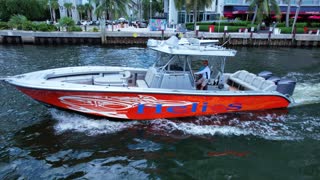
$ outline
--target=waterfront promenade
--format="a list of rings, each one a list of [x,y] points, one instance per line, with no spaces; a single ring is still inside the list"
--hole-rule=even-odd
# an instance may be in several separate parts
[[[55,32],[21,31],[15,30],[0,30],[0,44],[35,44],[39,45],[44,44],[51,44],[55,45],[64,44],[90,44],[113,45],[139,45],[144,46],[149,38],[160,39],[165,39],[177,33],[181,33],[185,37],[194,37],[206,39],[218,39],[220,44],[226,44],[232,46],[274,46],[297,47],[303,46],[306,47],[310,46],[313,47],[320,47],[320,34],[284,34],[262,33],[239,32],[239,33],[218,32],[213,33],[205,32],[199,32],[189,31],[184,33],[175,31],[175,30],[169,28],[162,32],[160,31],[151,31],[147,28],[140,28],[129,27],[125,28],[120,28],[113,31],[109,29],[104,32],[63,32],[59,31]]]

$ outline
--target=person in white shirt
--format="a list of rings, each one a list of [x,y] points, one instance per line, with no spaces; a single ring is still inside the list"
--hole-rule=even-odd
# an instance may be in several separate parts
[[[203,76],[195,82],[197,86],[201,84],[200,90],[206,89],[207,88],[207,84],[210,78],[211,71],[209,67],[208,66],[208,60],[204,60],[203,63],[204,67],[199,71],[193,74],[199,75],[200,74]]]

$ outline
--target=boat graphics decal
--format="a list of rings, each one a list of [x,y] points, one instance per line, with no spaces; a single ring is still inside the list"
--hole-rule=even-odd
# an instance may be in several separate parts
[[[257,95],[251,96],[247,95],[239,96],[205,96],[172,94],[142,94],[122,92],[117,93],[95,92],[52,91],[26,88],[19,87],[18,89],[36,100],[53,106],[85,113],[89,114],[114,118],[137,120],[147,120],[161,118],[170,118],[192,116],[197,116],[217,114],[236,111],[261,110],[287,107],[289,103],[286,98],[272,95]]]
[[[137,109],[137,114],[143,114],[145,108],[155,107],[159,113],[159,107],[175,107],[177,106],[182,107],[194,104],[188,101],[166,100],[159,100],[152,96],[144,95],[139,95],[136,97],[112,96],[94,96],[76,95],[74,96],[65,96],[59,97],[60,102],[67,105],[69,109],[87,113],[99,114],[111,117],[118,118],[128,118],[127,115],[128,110],[132,108]]]

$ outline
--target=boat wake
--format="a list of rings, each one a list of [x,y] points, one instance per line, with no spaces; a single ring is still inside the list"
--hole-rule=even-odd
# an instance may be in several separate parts
[[[289,78],[293,78],[297,79],[297,83],[298,82],[294,91],[293,97],[295,101],[295,105],[294,103],[293,106],[298,106],[312,104],[316,104],[320,103],[320,77],[320,73],[312,73],[308,74],[296,73],[291,73],[287,75]]]
[[[151,121],[154,130],[164,133],[167,132],[179,132],[184,135],[209,136],[254,136],[263,138],[271,140],[293,140],[300,139],[300,137],[294,136],[294,132],[292,132],[286,123],[287,116],[286,111],[282,112],[269,111],[265,112],[250,112],[232,113],[219,115],[209,116],[204,116],[198,117],[193,120],[178,120],[174,121],[168,120],[159,120]]]
[[[159,119],[148,121],[133,121],[117,122],[104,119],[93,119],[89,117],[80,115],[75,113],[71,113],[54,109],[51,109],[52,117],[57,121],[54,127],[57,134],[61,134],[67,132],[77,132],[84,133],[89,136],[94,136],[104,134],[112,134],[121,132],[130,131],[134,133],[142,130],[146,134],[152,136],[156,135],[169,137],[177,139],[183,139],[192,136],[198,136],[206,138],[216,136],[251,136],[271,140],[300,140],[306,138],[320,140],[320,118],[310,117],[303,117],[303,122],[301,122],[301,117],[297,117],[293,115],[288,115],[286,110],[278,110],[251,112],[231,113],[218,115],[173,119]]]
[[[100,134],[111,134],[119,132],[131,127],[138,123],[134,121],[128,122],[118,122],[110,121],[106,119],[99,119],[99,120],[80,115],[79,114],[71,113],[55,109],[50,109],[51,114],[54,119],[58,121],[58,122],[54,127],[55,131],[59,134],[63,133],[67,131],[71,131],[85,133],[90,136],[92,136]]]
[[[296,86],[293,96],[293,97],[295,100],[295,106],[297,106],[309,104],[315,104],[320,103],[320,83],[315,84],[309,83],[298,83]]]

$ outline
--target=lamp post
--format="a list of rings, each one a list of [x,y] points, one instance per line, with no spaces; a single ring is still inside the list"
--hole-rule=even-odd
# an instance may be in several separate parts
[[[152,0],[150,0],[150,12],[149,19],[153,18],[152,17]]]

